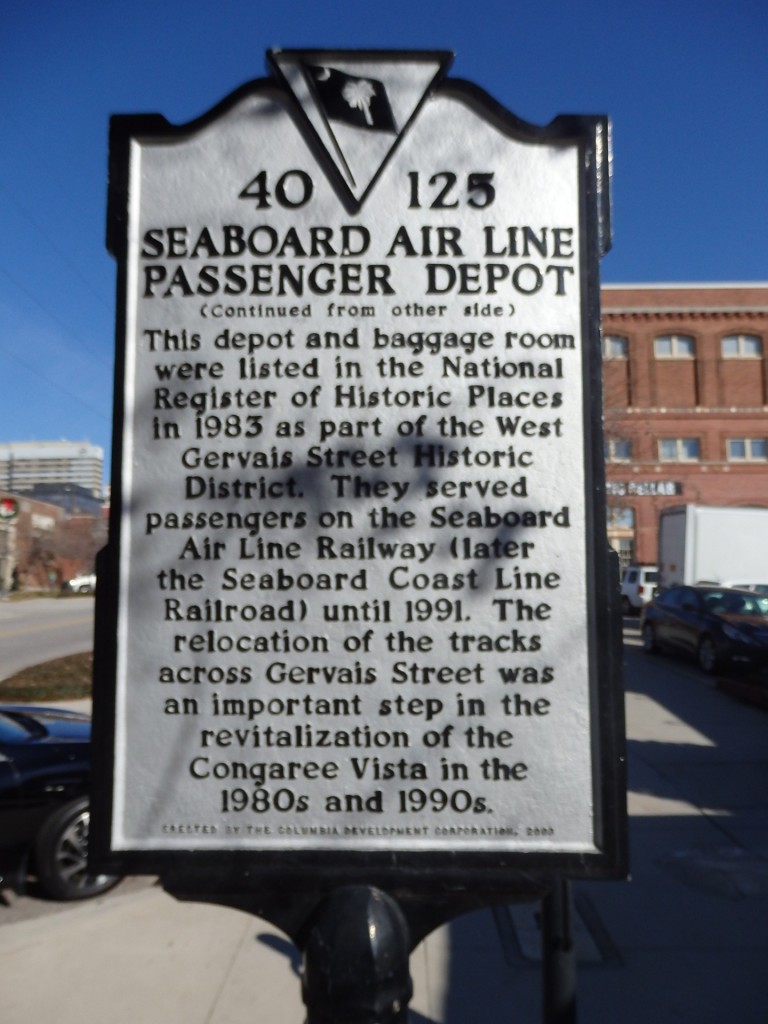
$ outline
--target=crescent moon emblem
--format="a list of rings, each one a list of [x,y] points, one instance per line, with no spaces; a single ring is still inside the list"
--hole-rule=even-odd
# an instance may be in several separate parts
[[[317,69],[317,77],[316,75],[318,81],[325,81],[330,79],[331,75],[330,70],[325,67],[321,67]]]

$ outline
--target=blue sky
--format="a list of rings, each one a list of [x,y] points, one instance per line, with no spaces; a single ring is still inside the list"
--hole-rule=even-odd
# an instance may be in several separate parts
[[[544,125],[559,113],[608,113],[614,135],[614,247],[602,265],[603,282],[768,281],[766,230],[768,226],[768,7],[763,0],[623,0],[560,0],[421,3],[415,0],[303,2],[140,0],[4,0],[0,60],[0,441],[68,439],[90,441],[110,449],[114,332],[115,266],[105,247],[108,119],[110,114],[156,112],[179,124],[197,117],[248,80],[265,75],[265,51],[271,47],[449,49],[457,54],[450,75],[475,82],[524,120]]]

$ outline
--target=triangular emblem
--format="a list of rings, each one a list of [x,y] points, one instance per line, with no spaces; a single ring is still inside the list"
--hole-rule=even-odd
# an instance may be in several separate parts
[[[433,86],[445,75],[454,57],[450,52],[275,50],[268,52],[269,61],[300,107],[315,143],[320,143],[326,157],[330,159],[332,182],[341,192],[351,209],[358,209]]]

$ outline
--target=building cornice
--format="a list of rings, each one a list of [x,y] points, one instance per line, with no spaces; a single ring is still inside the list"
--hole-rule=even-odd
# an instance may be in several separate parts
[[[607,319],[612,317],[620,319],[640,319],[644,320],[677,318],[682,319],[729,319],[750,318],[763,319],[768,317],[768,306],[728,306],[703,308],[699,306],[686,308],[676,307],[638,307],[603,307],[602,312],[603,319]]]
[[[745,283],[712,283],[702,285],[677,283],[670,284],[652,283],[639,285],[621,284],[603,285],[601,289],[603,318],[629,318],[644,320],[665,318],[690,320],[747,319],[764,319],[768,314],[768,283],[759,282]]]
[[[768,289],[768,282],[758,281],[750,281],[746,282],[669,282],[633,283],[629,282],[621,283],[602,283],[601,288],[606,291],[617,290],[631,290],[635,291],[650,290],[658,291],[663,290],[684,290],[709,291],[735,289],[743,290],[748,289]]]

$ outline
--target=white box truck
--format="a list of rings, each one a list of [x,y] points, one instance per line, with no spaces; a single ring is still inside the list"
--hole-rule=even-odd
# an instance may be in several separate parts
[[[724,585],[749,585],[768,584],[768,508],[685,505],[665,509],[660,512],[658,546],[659,585],[662,589],[677,584],[708,582]]]

